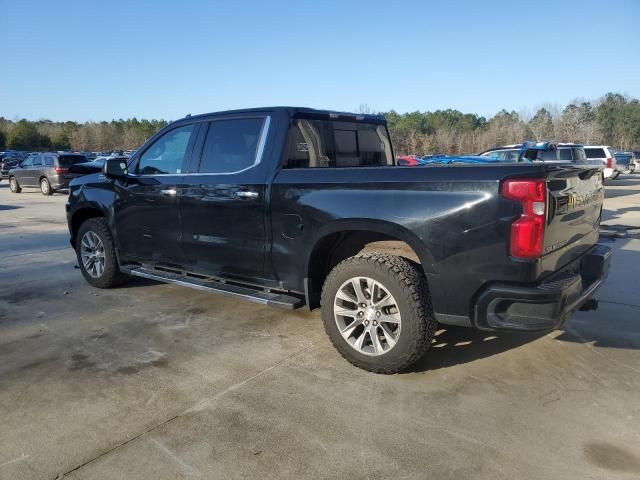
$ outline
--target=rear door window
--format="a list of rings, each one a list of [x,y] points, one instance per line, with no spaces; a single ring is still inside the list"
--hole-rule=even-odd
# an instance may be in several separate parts
[[[508,162],[518,162],[520,155],[520,150],[508,150],[507,152],[506,150],[506,155],[505,160]]]
[[[555,150],[543,150],[545,151],[540,151],[537,156],[538,160],[547,161],[556,161],[558,158],[557,151]]]
[[[39,155],[40,156],[34,157],[33,162],[33,166],[42,166],[43,164],[43,157]]]
[[[210,122],[198,171],[200,173],[236,173],[248,169],[260,161],[257,157],[260,140],[265,121],[264,118],[245,118],[241,119],[223,120]]]
[[[606,155],[603,148],[586,148],[584,149],[586,156],[586,158],[591,159],[595,159],[606,158]]]
[[[494,160],[501,160],[499,161],[505,160],[508,154],[508,151],[504,151],[502,150],[500,151],[494,151],[485,153],[482,155]]]

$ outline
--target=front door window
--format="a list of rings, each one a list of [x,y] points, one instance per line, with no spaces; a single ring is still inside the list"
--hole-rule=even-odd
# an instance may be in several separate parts
[[[188,147],[192,144],[191,140],[195,131],[195,125],[192,124],[174,129],[166,133],[154,142],[142,155],[139,162],[137,173],[141,175],[154,175],[165,174],[173,175],[182,173],[183,163],[188,152]]]

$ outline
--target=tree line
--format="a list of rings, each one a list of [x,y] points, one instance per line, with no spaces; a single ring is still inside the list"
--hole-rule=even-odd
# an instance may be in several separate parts
[[[396,154],[461,154],[478,153],[493,146],[518,143],[524,140],[569,142],[589,144],[606,144],[622,150],[640,149],[640,103],[638,99],[615,93],[608,93],[596,101],[575,101],[562,108],[549,106],[541,107],[533,115],[503,110],[490,118],[449,109],[429,112],[413,112],[401,114],[394,111],[378,112],[387,118]],[[30,121],[26,120],[13,121],[0,117],[0,149],[102,151],[136,149],[147,139],[168,123],[164,120],[119,119],[108,122],[54,122],[47,120]],[[371,113],[368,107],[360,106],[361,113]]]
[[[494,146],[519,143],[525,140],[562,142],[588,144],[605,144],[621,150],[640,149],[640,103],[638,99],[615,93],[608,93],[596,101],[575,101],[562,108],[549,106],[541,107],[532,115],[503,110],[489,119],[475,114],[464,114],[454,109],[399,114],[394,111],[381,113],[386,116],[396,154],[433,154],[437,153],[456,154],[478,153]]]
[[[109,121],[80,123],[71,121],[63,122],[55,122],[48,120],[31,121],[24,119],[17,121],[13,121],[0,117],[0,150],[7,149],[34,151],[59,150],[89,151],[131,150],[136,149],[159,130],[168,124],[166,120],[122,119]]]

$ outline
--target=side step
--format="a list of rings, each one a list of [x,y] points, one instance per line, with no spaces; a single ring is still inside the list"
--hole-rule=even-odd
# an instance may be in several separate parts
[[[135,276],[197,289],[213,293],[242,298],[254,302],[285,309],[296,309],[301,307],[305,304],[302,298],[287,294],[243,286],[233,283],[229,283],[216,278],[171,271],[162,269],[140,266],[129,267],[124,265],[120,268],[123,273]]]

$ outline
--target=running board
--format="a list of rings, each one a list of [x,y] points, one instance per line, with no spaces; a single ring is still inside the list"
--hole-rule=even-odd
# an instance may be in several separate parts
[[[239,298],[274,307],[286,309],[297,309],[304,305],[303,299],[289,294],[251,288],[226,282],[217,278],[174,272],[163,269],[157,269],[137,266],[133,267],[121,266],[120,270],[124,273],[135,276],[210,292]]]

